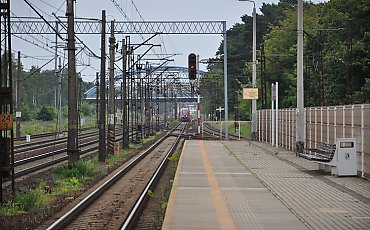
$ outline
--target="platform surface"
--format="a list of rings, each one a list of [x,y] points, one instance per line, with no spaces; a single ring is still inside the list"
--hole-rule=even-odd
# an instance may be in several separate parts
[[[241,155],[249,155],[254,158],[261,158],[268,157],[268,153],[255,152],[260,148],[241,142],[230,142],[189,140],[185,142],[174,181],[162,229],[278,229],[291,230],[310,229],[308,225],[303,222],[298,215],[270,190],[253,170],[270,166],[261,164],[250,168],[233,151],[229,146],[238,147],[242,150]]]

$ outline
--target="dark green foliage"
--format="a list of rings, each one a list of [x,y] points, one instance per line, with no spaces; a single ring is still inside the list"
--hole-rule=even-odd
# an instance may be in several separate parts
[[[55,109],[53,107],[49,106],[42,106],[42,107],[38,113],[37,115],[37,119],[39,120],[48,121],[52,121],[54,119],[56,112],[55,114]]]
[[[327,2],[316,4],[305,1],[304,6],[304,67],[305,107],[318,106],[370,103],[370,44],[370,0],[332,0]],[[259,89],[259,99],[256,105],[261,108],[262,96],[266,96],[267,102],[266,108],[271,108],[270,91],[271,83],[279,81],[279,106],[287,108],[296,106],[296,84],[297,8],[297,0],[281,0],[276,4],[263,4],[260,10],[262,14],[257,16],[257,60],[262,60],[261,49],[263,43],[266,62],[266,69],[262,69],[261,63],[257,63],[257,85]],[[252,16],[245,15],[241,17],[244,24],[237,24],[228,30],[228,92],[230,117],[248,118],[250,109],[250,103],[242,99],[241,94],[242,86],[251,85],[252,65]],[[204,88],[203,96],[206,104],[206,113],[213,113],[215,108],[223,104],[223,65],[218,63],[208,65],[210,71],[206,77],[212,80],[203,80]],[[223,61],[223,42],[216,53],[217,59]],[[266,76],[266,94],[262,95],[262,76]],[[222,83],[217,85],[210,83],[216,79]],[[219,91],[216,96],[214,90]]]
[[[32,109],[26,104],[22,104],[21,109],[22,113],[21,116],[22,114],[21,120],[24,121],[30,121],[35,118],[36,115],[35,114],[36,111]]]
[[[30,212],[37,209],[41,204],[39,200],[39,197],[40,195],[38,190],[34,190],[36,191],[30,191],[26,193],[16,196],[15,203],[19,205],[19,209],[24,211],[26,212]]]
[[[36,66],[32,66],[30,70],[25,71],[21,65],[20,84],[20,94],[21,102],[22,120],[36,119],[38,117],[34,113],[38,110],[45,106],[55,106],[56,94],[57,87],[58,83],[58,79],[55,75],[54,70],[41,70]],[[62,100],[62,106],[66,106],[68,103],[67,93],[68,93],[68,82],[67,70],[63,70],[61,74],[62,78],[62,86],[61,90]],[[16,60],[13,54],[13,90],[13,94],[15,94],[16,83],[17,77],[18,68]],[[83,101],[83,94],[87,89],[93,85],[93,83],[87,82],[83,82],[80,84],[78,84],[80,94],[78,95]],[[27,112],[27,118],[24,117],[24,112]],[[15,106],[15,96],[13,102]],[[28,112],[33,111],[33,114]],[[85,110],[85,112],[90,113]]]
[[[83,102],[80,106],[80,113],[81,113],[85,116],[90,116],[94,114],[96,109],[94,104],[84,103]]]
[[[53,174],[58,178],[64,179],[67,178],[88,179],[92,178],[95,174],[94,166],[95,168],[94,161],[90,160],[88,161],[79,161],[75,163],[72,167],[67,165],[58,168],[54,170]]]

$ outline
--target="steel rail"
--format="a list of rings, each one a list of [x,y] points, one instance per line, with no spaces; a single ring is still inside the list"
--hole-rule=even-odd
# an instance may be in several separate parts
[[[28,151],[38,149],[38,148],[49,147],[53,145],[65,143],[67,138],[68,137],[64,137],[60,138],[45,140],[32,143],[28,143],[24,145],[21,145],[15,146],[15,153],[18,154]],[[96,130],[92,132],[86,133],[81,135],[80,138],[86,138],[94,136],[98,135],[97,134]]]
[[[54,159],[50,161],[39,164],[36,165],[17,172],[15,172],[14,177],[17,178],[37,171],[53,165],[68,160],[68,156],[61,156],[61,157]],[[15,162],[14,165],[16,166],[20,166],[24,164],[28,163],[42,159],[56,155],[64,153],[66,153],[66,148],[42,154],[32,157],[23,159]],[[92,152],[96,150],[98,150],[98,146],[94,146],[92,147],[84,150],[80,152],[79,156]],[[99,142],[99,140],[96,140],[88,142],[79,145],[79,148],[84,147],[95,144]],[[118,142],[122,141],[122,133],[119,133],[115,136],[119,136],[119,138],[115,140]],[[88,156],[93,155],[97,153],[93,153]],[[132,138],[132,136],[130,133],[130,137]],[[5,179],[6,182],[9,179]]]
[[[61,229],[75,218],[78,213],[84,210],[90,205],[106,191],[142,159],[146,156],[152,151],[162,142],[167,138],[172,131],[171,130],[164,136],[159,140],[149,147],[149,148],[133,158],[131,160],[127,165],[116,173],[108,180],[100,186],[85,198],[81,201],[68,212],[57,220],[51,225],[46,229],[48,230]]]
[[[121,227],[121,229],[134,229],[134,226],[139,218],[140,218],[140,215],[144,209],[147,202],[149,198],[149,190],[152,190],[155,186],[163,172],[168,162],[168,157],[170,157],[174,152],[178,144],[187,125],[185,125],[179,134],[164,158],[163,159],[161,163],[157,168],[154,174],[142,192],[140,196],[131,210],[128,216],[125,221]]]

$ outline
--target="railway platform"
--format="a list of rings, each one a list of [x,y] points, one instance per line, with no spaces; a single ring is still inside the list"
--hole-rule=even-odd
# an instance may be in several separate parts
[[[297,158],[294,153],[281,148],[277,148],[265,143],[241,141],[209,141],[187,140],[184,145],[170,196],[162,229],[295,229],[370,229],[370,182],[366,179],[355,177],[336,177],[320,172],[316,163],[301,158]]]

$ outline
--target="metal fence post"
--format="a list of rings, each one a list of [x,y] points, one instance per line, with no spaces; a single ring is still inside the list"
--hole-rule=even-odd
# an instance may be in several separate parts
[[[345,116],[345,106],[343,106],[342,119],[343,117],[342,123],[343,121],[343,127],[342,131],[343,133],[342,137],[345,138],[346,134],[345,136],[345,125],[346,121]]]
[[[317,148],[317,109],[315,106],[315,131],[314,144],[315,142],[314,147]]]
[[[330,113],[329,109],[330,109],[328,105],[327,110],[327,143],[329,143],[329,133],[330,135],[329,131],[330,129],[329,122],[330,124],[329,119],[330,119],[329,114]]]
[[[360,176],[364,177],[364,127],[365,129],[364,122],[364,104],[362,104],[361,107],[361,165],[362,163],[361,168],[362,175]]]
[[[309,141],[309,145],[311,149],[312,147],[312,139],[311,141],[312,133],[312,108],[309,108],[309,138],[305,139],[307,140],[308,139]]]
[[[337,112],[336,114],[337,109],[335,105],[334,107],[334,143],[336,142],[337,132]]]
[[[351,118],[351,136],[353,139],[354,135],[354,105],[352,105]]]
[[[320,122],[320,133],[321,131],[320,136],[320,142],[324,141],[323,140],[323,107],[321,107],[320,110],[320,117],[321,115]]]

